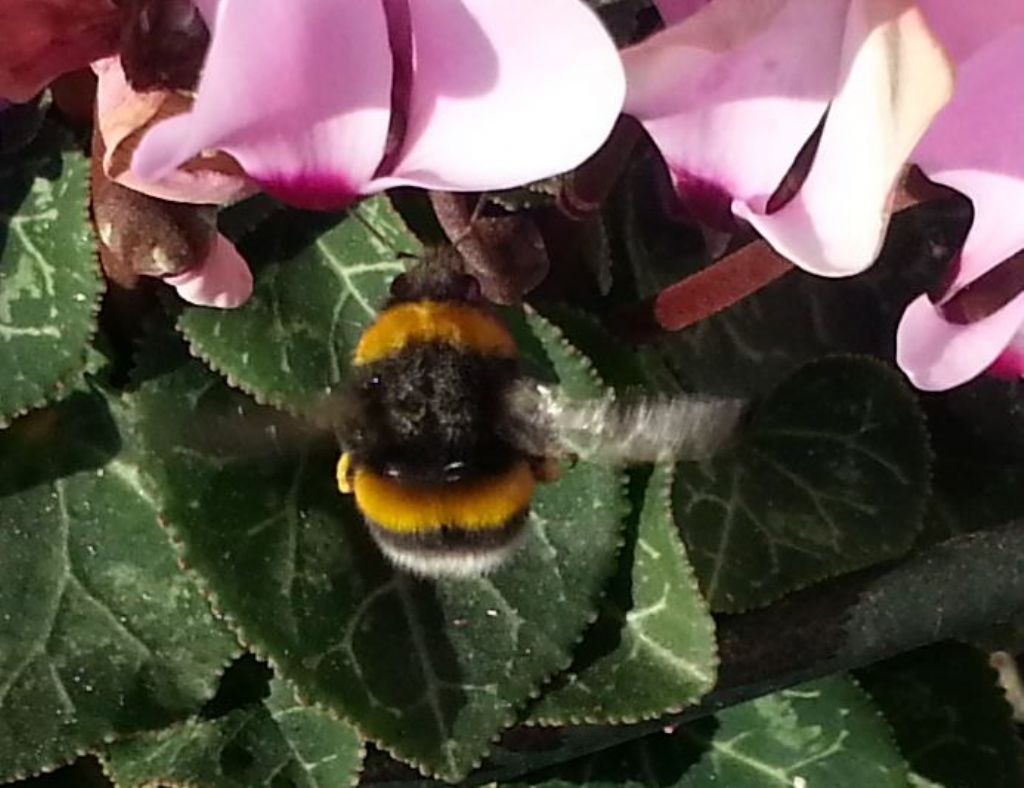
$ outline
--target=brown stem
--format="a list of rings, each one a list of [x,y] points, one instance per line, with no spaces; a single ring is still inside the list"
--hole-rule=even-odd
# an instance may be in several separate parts
[[[600,208],[624,169],[643,132],[639,122],[623,114],[617,121],[608,139],[594,155],[566,177],[559,198],[559,206],[570,218],[585,219]]]
[[[436,215],[446,235],[462,257],[467,271],[479,282],[483,295],[492,302],[502,304],[516,304],[546,276],[549,263],[543,240],[538,229],[528,215],[520,214],[497,217],[479,217],[463,194],[432,191],[429,196]]]
[[[677,331],[707,318],[745,298],[793,270],[794,266],[762,240],[757,240],[721,258],[702,270],[661,291],[654,300],[653,311],[656,324],[666,330]]]

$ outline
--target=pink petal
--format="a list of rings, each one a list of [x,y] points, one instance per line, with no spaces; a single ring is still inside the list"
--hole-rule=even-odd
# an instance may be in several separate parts
[[[1024,150],[1021,143],[1024,138],[1024,27],[1015,27],[978,50],[958,69],[956,92],[952,101],[939,115],[913,154],[913,158],[930,178],[959,190],[973,201],[975,218],[962,252],[962,263],[950,293],[972,281],[1024,247]]]
[[[952,58],[959,63],[964,62],[977,50],[1014,26],[1024,24],[1024,3],[1019,0],[984,0],[980,2],[965,2],[961,0],[919,0],[919,4],[930,26],[935,32]]]
[[[409,0],[415,56],[406,141],[392,173],[375,184],[376,190],[401,183],[448,190],[483,190],[507,188],[571,169],[591,155],[603,143],[620,111],[624,92],[624,78],[616,48],[596,16],[579,0],[517,0],[503,3],[492,0]]]
[[[321,0],[219,0],[216,11],[211,43],[192,112],[160,123],[145,136],[132,161],[137,176],[155,181],[201,151],[219,148],[229,153],[268,191],[291,203],[310,208],[340,207],[350,201],[371,178],[382,157],[389,125],[392,61],[382,3]]]
[[[661,17],[667,26],[679,23],[699,10],[711,0],[655,0],[655,4]]]
[[[986,371],[989,375],[1009,380],[1014,380],[1024,377],[1024,348],[1017,347],[1012,344],[1006,348]]]
[[[205,261],[195,268],[185,273],[163,278],[166,282],[175,288],[182,299],[196,305],[224,308],[235,308],[246,302],[253,291],[253,278],[247,263],[231,242],[219,233]]]
[[[217,12],[221,4],[221,0],[192,0],[194,4],[198,9],[208,27],[212,32],[216,24]]]
[[[831,104],[815,157],[804,183],[791,201],[775,213],[765,214],[757,201],[733,203],[734,213],[749,221],[777,251],[805,270],[824,276],[849,276],[870,267],[879,252],[888,225],[893,189],[913,148],[952,93],[952,69],[944,53],[911,0],[853,0],[846,21],[838,92]]]
[[[1024,295],[1020,295],[1004,307],[986,318],[969,324],[952,324],[943,319],[938,308],[923,294],[908,306],[900,322],[897,332],[896,357],[899,365],[917,388],[928,390],[945,390],[972,379],[992,365],[1009,344],[1024,323]]]
[[[96,107],[99,130],[104,144],[103,166],[105,174],[110,178],[113,160],[119,146],[159,113],[166,99],[166,94],[160,91],[136,92],[128,85],[119,57],[111,57],[94,62],[92,67],[98,78]],[[129,169],[118,173],[113,180],[123,186],[157,198],[177,202],[209,204],[222,204],[234,201],[251,193],[255,187],[239,175],[207,169],[173,170],[158,181],[145,181]]]
[[[819,123],[835,91],[848,0],[716,0],[681,24],[670,28],[623,52],[628,86],[625,111],[641,121],[665,157],[684,202],[691,187],[698,184],[704,194],[726,194],[762,209],[789,169],[797,154]]]

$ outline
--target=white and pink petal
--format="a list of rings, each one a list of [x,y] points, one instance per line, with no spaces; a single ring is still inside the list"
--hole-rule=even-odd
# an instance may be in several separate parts
[[[639,118],[666,158],[680,196],[697,218],[713,221],[729,212],[752,223],[776,249],[802,268],[822,275],[841,276],[856,273],[873,263],[888,221],[892,189],[913,146],[950,93],[951,68],[912,0],[716,0],[667,30],[624,52],[628,80],[627,111]],[[778,209],[769,202],[820,125],[822,134],[801,187]]]
[[[342,207],[360,193],[373,176],[383,156],[391,113],[392,63],[386,16],[380,2],[342,2],[327,0],[220,0],[216,6],[210,47],[191,112],[163,121],[146,135],[133,157],[134,173],[147,180],[158,180],[203,150],[220,149],[232,155],[246,171],[268,191],[289,202],[309,208]],[[203,13],[209,21],[209,3]]]
[[[689,17],[712,0],[655,0],[655,4],[662,19],[666,25],[674,25]]]
[[[664,156],[683,200],[700,219],[719,214],[721,206],[702,206],[704,196],[720,199],[742,201],[761,211],[821,121],[835,91],[848,0],[716,0],[679,23],[622,52],[628,84],[625,111],[640,120]]]
[[[986,318],[968,323],[951,323],[944,318],[939,307],[922,294],[908,306],[900,322],[897,332],[896,352],[897,362],[916,387],[931,391],[948,389],[971,380],[991,366],[1009,346],[1024,323],[1024,293]]]
[[[952,59],[960,64],[994,39],[1016,26],[1024,25],[1024,3],[1019,0],[985,0],[981,2],[965,2],[961,0],[918,0],[918,4],[931,27]]]
[[[128,85],[119,57],[110,57],[93,62],[92,67],[98,78],[96,101],[97,126],[103,143],[103,171],[114,182],[131,189],[163,200],[203,204],[227,204],[256,191],[254,184],[234,167],[218,167],[219,162],[209,161],[208,165],[174,169],[157,181],[144,180],[121,162],[126,156],[119,150],[123,145],[129,148],[135,137],[175,102],[183,103],[181,96],[165,91],[136,92]]]
[[[953,89],[952,66],[912,0],[852,0],[846,16],[839,75],[812,164],[801,187],[784,207],[771,213],[754,202],[738,200],[733,204],[734,213],[750,222],[775,249],[803,269],[820,276],[839,277],[856,274],[871,266],[879,253],[888,226],[894,189],[910,154],[937,113],[949,99]]]
[[[253,279],[249,266],[230,241],[218,234],[205,260],[185,273],[164,277],[164,281],[175,288],[182,299],[195,305],[223,308],[236,308],[247,301],[253,291]]]
[[[1023,26],[1004,28],[985,45],[979,45],[958,68],[956,92],[952,100],[938,116],[911,157],[931,179],[956,189],[971,199],[975,216],[963,249],[958,273],[951,285],[951,291],[957,290],[998,265],[1024,247],[1024,150],[1021,145],[1024,134],[1024,31]]]
[[[507,188],[567,171],[588,158],[606,139],[621,109],[625,88],[622,67],[613,42],[594,13],[578,0],[517,0],[511,3],[492,0],[409,0],[413,46],[415,52],[404,143],[392,169],[373,185],[374,190],[402,184],[449,190],[483,190]]]

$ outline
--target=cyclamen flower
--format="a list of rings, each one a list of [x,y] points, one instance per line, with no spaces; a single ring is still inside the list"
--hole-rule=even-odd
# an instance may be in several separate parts
[[[212,32],[211,43],[191,111],[159,123],[144,137],[133,158],[134,174],[148,181],[159,180],[201,151],[225,150],[267,191],[288,202],[308,208],[340,208],[362,195],[403,184],[446,190],[504,189],[567,170],[585,160],[605,139],[621,107],[625,83],[615,47],[595,16],[580,0],[376,0],[357,3],[324,0],[204,0],[198,4]]]
[[[923,294],[907,307],[897,331],[897,361],[914,384],[925,390],[943,390],[963,383],[988,370],[1004,376],[1024,376],[1024,284],[1019,267],[1024,260],[1024,17],[1024,4],[1017,0],[988,0],[984,3],[964,4],[950,0],[923,0],[922,5],[930,22],[958,64],[956,93],[912,156],[929,178],[958,190],[972,200],[975,220],[955,261],[950,285],[935,302]]]
[[[908,155],[951,93],[951,66],[913,0],[659,0],[659,8],[671,26],[623,53],[628,85],[625,111],[640,120],[667,161],[679,197],[695,218],[720,229],[733,230],[737,218],[748,222],[781,254],[805,270],[824,276],[848,276],[869,267],[879,252],[890,214],[893,190]]]

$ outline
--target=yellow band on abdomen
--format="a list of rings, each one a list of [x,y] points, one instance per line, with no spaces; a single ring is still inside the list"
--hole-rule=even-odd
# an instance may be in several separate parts
[[[408,486],[377,474],[365,468],[358,468],[355,472],[352,485],[358,507],[365,516],[384,529],[398,533],[412,533],[439,530],[443,525],[468,530],[483,530],[500,528],[529,505],[535,484],[533,473],[527,461],[519,461],[504,473],[468,482],[431,486]]]
[[[384,311],[362,335],[356,348],[354,359],[355,365],[363,365],[392,356],[412,342],[434,342],[447,344],[487,356],[514,358],[517,352],[515,342],[503,324],[495,317],[483,310],[463,303],[425,300],[398,304]]]

